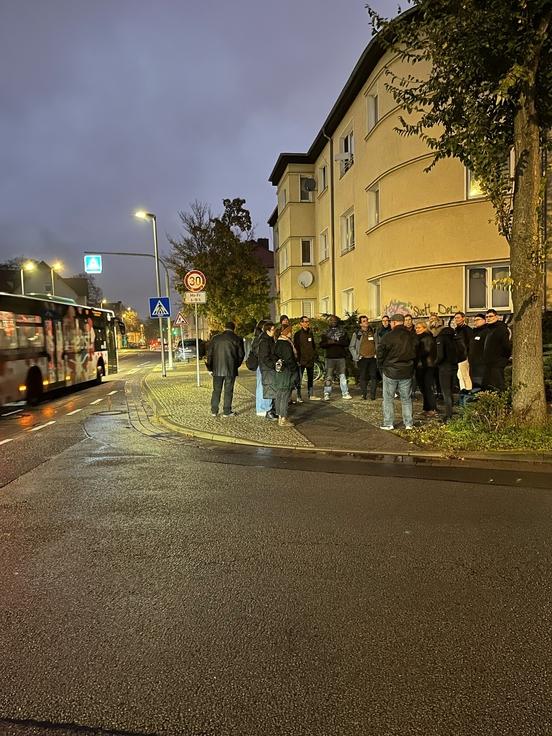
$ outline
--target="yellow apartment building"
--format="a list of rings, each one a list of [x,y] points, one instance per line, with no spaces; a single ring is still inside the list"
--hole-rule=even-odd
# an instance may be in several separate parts
[[[506,240],[497,233],[493,209],[468,171],[457,159],[441,160],[428,174],[424,171],[432,161],[432,153],[419,138],[398,135],[400,109],[386,88],[386,67],[398,74],[407,70],[402,61],[374,37],[365,50],[307,153],[281,153],[268,180],[277,188],[277,205],[268,222],[272,229],[277,281],[277,311],[293,317],[330,313],[341,315],[357,310],[373,319],[396,312],[422,316],[434,311],[444,316],[459,310],[472,314],[493,307],[504,313],[511,311],[511,292],[493,288],[493,280],[509,275],[509,249]],[[552,309],[552,269],[547,269],[547,307]],[[548,219],[552,227],[552,189],[550,185],[547,200]]]

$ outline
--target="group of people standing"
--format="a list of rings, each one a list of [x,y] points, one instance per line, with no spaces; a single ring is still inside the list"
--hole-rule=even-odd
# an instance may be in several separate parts
[[[396,393],[400,395],[404,424],[407,429],[412,428],[412,396],[415,379],[423,398],[423,412],[428,417],[437,415],[436,406],[437,396],[441,395],[444,405],[444,420],[448,421],[453,415],[453,392],[457,384],[461,394],[468,394],[475,390],[504,391],[504,371],[511,354],[510,331],[494,309],[488,309],[486,314],[480,313],[474,317],[474,328],[470,327],[463,312],[457,312],[447,327],[437,315],[431,315],[429,322],[419,321],[414,325],[410,315],[392,315],[391,320],[392,334],[380,342],[377,357],[383,377],[383,408],[384,420],[381,429],[393,429],[393,399]]]
[[[317,347],[308,316],[301,316],[298,329],[293,335],[289,317],[282,315],[278,325],[270,320],[262,320],[257,324],[247,366],[256,372],[256,414],[282,426],[294,426],[287,416],[292,394],[296,390],[296,403],[303,403],[302,382],[305,372],[307,377],[307,401],[330,400],[334,382],[338,379],[342,399],[350,400],[346,368],[348,352],[357,366],[361,398],[375,400],[380,374],[382,378],[383,410],[383,430],[394,429],[394,398],[400,396],[404,426],[409,429],[413,427],[412,398],[417,384],[423,398],[423,412],[426,417],[437,416],[437,396],[443,397],[445,422],[452,418],[453,392],[457,386],[462,394],[477,389],[500,391],[504,390],[504,371],[511,354],[510,332],[493,308],[474,316],[474,328],[467,325],[465,313],[458,311],[447,327],[438,315],[432,314],[427,322],[422,320],[415,323],[411,315],[385,315],[376,329],[371,326],[367,316],[361,315],[350,339],[344,326],[336,315],[329,316],[327,330],[322,334]],[[234,333],[234,323],[228,322],[224,332],[212,338],[207,351],[207,368],[213,374],[212,415],[217,416],[224,386],[223,417],[233,416],[232,399],[235,379],[245,354],[243,340]],[[314,396],[314,370],[319,348],[325,350],[325,375],[323,397]]]

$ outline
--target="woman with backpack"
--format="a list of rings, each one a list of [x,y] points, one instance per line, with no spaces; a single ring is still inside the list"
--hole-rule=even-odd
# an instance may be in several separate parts
[[[263,393],[263,384],[261,368],[259,364],[259,345],[264,332],[263,328],[268,321],[262,318],[257,324],[255,328],[253,341],[251,347],[246,363],[248,369],[256,372],[256,415],[273,421],[277,419],[277,415],[273,412],[273,402],[271,398],[264,398]]]

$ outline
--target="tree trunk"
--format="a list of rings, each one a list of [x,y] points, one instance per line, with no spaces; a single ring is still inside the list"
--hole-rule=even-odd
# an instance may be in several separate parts
[[[519,425],[541,426],[546,420],[546,404],[544,386],[542,346],[542,315],[544,295],[544,249],[540,229],[541,189],[542,175],[540,138],[533,89],[524,92],[524,101],[515,117],[514,138],[516,165],[511,243],[511,270],[514,317],[512,325],[513,341],[513,363],[512,382],[514,415]]]

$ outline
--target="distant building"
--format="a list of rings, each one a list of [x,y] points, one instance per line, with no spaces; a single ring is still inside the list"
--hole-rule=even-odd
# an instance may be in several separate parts
[[[72,299],[79,304],[88,305],[88,280],[82,277],[64,278],[54,271],[51,266],[43,261],[35,263],[35,267],[32,271],[24,270],[22,283],[21,269],[0,269],[0,291],[17,294],[21,294],[24,286],[24,294],[54,295]]]
[[[251,241],[252,251],[255,257],[265,266],[267,270],[270,287],[269,298],[270,296],[270,315],[273,320],[276,316],[276,306],[275,302],[276,296],[276,278],[274,264],[274,252],[269,249],[269,238],[259,238],[255,241]]]
[[[277,190],[277,206],[268,220],[272,229],[276,268],[277,310],[293,317],[329,313],[343,314],[357,310],[375,320],[385,313],[409,312],[418,317],[434,311],[447,316],[458,310],[473,314],[491,307],[503,313],[512,311],[511,291],[495,288],[495,281],[509,276],[510,260],[508,243],[494,225],[494,210],[469,170],[457,159],[442,160],[427,174],[434,154],[418,136],[399,136],[396,130],[405,111],[398,107],[386,86],[388,69],[400,76],[410,73],[424,75],[423,63],[413,73],[376,35],[366,48],[307,152],[280,154],[268,179]],[[548,155],[547,207],[545,220],[548,231],[552,228],[552,156]],[[552,261],[548,260],[546,272],[546,308],[552,309]]]

